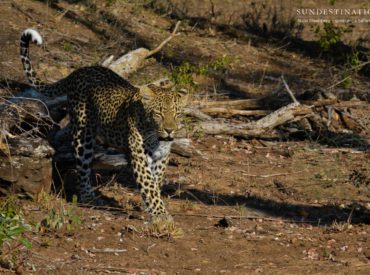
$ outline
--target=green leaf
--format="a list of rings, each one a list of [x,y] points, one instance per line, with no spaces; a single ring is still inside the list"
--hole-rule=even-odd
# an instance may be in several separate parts
[[[72,204],[77,205],[78,199],[77,195],[74,194],[72,198]]]
[[[23,233],[24,232],[24,228],[20,227],[16,227],[18,228],[13,228],[9,230],[6,231],[8,232],[6,232],[9,237],[17,236]]]
[[[31,249],[32,248],[32,244],[31,243],[28,239],[24,238],[23,238],[19,240],[20,243],[28,249]]]

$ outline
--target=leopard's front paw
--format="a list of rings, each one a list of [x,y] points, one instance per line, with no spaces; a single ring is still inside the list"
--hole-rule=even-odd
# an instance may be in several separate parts
[[[95,193],[84,193],[86,194],[81,194],[79,200],[81,203],[94,205],[97,206],[103,206],[107,204],[107,203],[104,199],[100,197],[95,195]]]
[[[153,215],[151,218],[151,223],[154,224],[159,224],[157,225],[163,224],[167,224],[167,225],[175,223],[173,218],[170,214],[166,212],[166,213],[161,214],[157,215]]]
[[[167,213],[165,214],[158,215],[156,216],[152,216],[151,222],[152,223],[148,225],[148,231],[149,235],[154,236],[160,238],[182,238],[184,234],[183,230],[178,226],[175,223],[171,215]]]

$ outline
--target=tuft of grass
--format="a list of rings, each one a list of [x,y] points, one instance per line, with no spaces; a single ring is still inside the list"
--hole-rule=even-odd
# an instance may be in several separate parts
[[[190,200],[187,199],[181,203],[180,208],[185,212],[190,211],[194,211],[198,209],[199,209],[199,205],[194,202]]]
[[[116,0],[106,0],[106,2],[105,0],[106,4],[108,7],[113,5],[114,3],[115,5]]]
[[[76,229],[82,223],[80,217],[77,213],[77,196],[73,196],[72,204],[66,205],[62,204],[58,207],[52,207],[47,215],[37,224],[36,229],[41,232],[53,232],[61,230],[66,230],[70,232]]]
[[[323,175],[320,173],[315,173],[313,176],[314,179],[317,180],[322,180],[323,179]]]
[[[63,45],[63,47],[64,51],[69,52],[71,52],[73,48],[72,44],[69,42],[65,42]]]
[[[367,173],[365,169],[354,169],[349,176],[349,181],[357,188],[359,188],[363,186],[369,188],[370,188],[370,177],[368,173]]]
[[[327,232],[334,233],[341,232],[345,232],[350,230],[354,227],[348,222],[339,222],[335,221],[331,224],[332,225],[326,226],[325,231]]]
[[[238,203],[235,207],[240,217],[243,217],[248,215],[249,211],[245,204],[239,205]]]

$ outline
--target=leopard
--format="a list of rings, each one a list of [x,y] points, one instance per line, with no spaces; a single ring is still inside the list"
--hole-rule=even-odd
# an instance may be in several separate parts
[[[20,41],[20,54],[23,68],[31,88],[44,96],[51,98],[67,94],[68,102],[68,110],[71,124],[72,144],[78,178],[75,183],[78,191],[78,201],[83,202],[91,202],[98,199],[92,187],[92,163],[97,142],[106,144],[112,147],[128,151],[130,166],[139,189],[145,208],[152,220],[158,219],[173,220],[166,208],[161,195],[161,189],[168,164],[171,147],[175,137],[187,98],[187,91],[172,89],[151,84],[145,89],[138,89],[127,80],[108,68],[97,65],[78,68],[67,76],[53,83],[46,83],[39,79],[32,65],[29,53],[29,45],[31,41],[39,46],[43,44],[42,36],[34,29],[30,28],[23,31]]]

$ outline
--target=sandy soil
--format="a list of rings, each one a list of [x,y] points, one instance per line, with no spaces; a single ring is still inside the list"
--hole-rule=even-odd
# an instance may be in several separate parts
[[[243,140],[222,136],[193,138],[194,146],[201,154],[188,158],[172,155],[167,176],[168,183],[163,189],[165,201],[176,222],[177,233],[159,235],[149,230],[146,222],[148,218],[141,206],[140,199],[130,176],[124,171],[115,176],[98,170],[96,176],[102,184],[100,191],[115,202],[103,208],[75,207],[53,193],[37,203],[22,199],[19,204],[28,222],[37,224],[54,209],[69,209],[68,215],[79,218],[82,222],[69,229],[36,231],[26,233],[33,246],[31,250],[21,249],[16,256],[18,274],[212,274],[368,274],[370,269],[370,203],[369,182],[365,182],[370,176],[369,151],[352,148],[332,147],[312,141],[273,141]],[[111,54],[119,55],[128,50],[143,46],[152,48],[166,36],[175,22],[131,0],[123,5],[121,1],[60,1],[56,6],[48,5],[43,1],[16,0],[0,2],[0,77],[3,94],[14,92],[26,82],[22,72],[18,52],[19,35],[25,28],[34,27],[40,30],[47,44],[43,50],[32,46],[31,55],[40,76],[50,81],[59,79],[80,66],[95,64]],[[215,81],[219,94],[234,97],[254,97],[271,91],[278,85],[274,79],[284,73],[295,91],[314,87],[327,87],[341,78],[340,68],[324,60],[311,58],[303,54],[261,41],[256,42],[247,32],[244,37],[232,37],[216,28],[200,27],[184,23],[182,29],[182,35],[177,38],[155,58],[160,61],[145,68],[130,79],[135,83],[148,81],[164,73],[170,62],[178,63],[187,60],[201,63],[225,54],[233,57],[228,79],[243,85],[244,89],[231,91],[231,85]],[[369,91],[369,80],[364,76],[356,76],[353,82],[353,90]],[[1,272],[15,272],[3,266]],[[200,87],[207,95],[209,86]],[[363,174],[362,181],[352,175]]]

